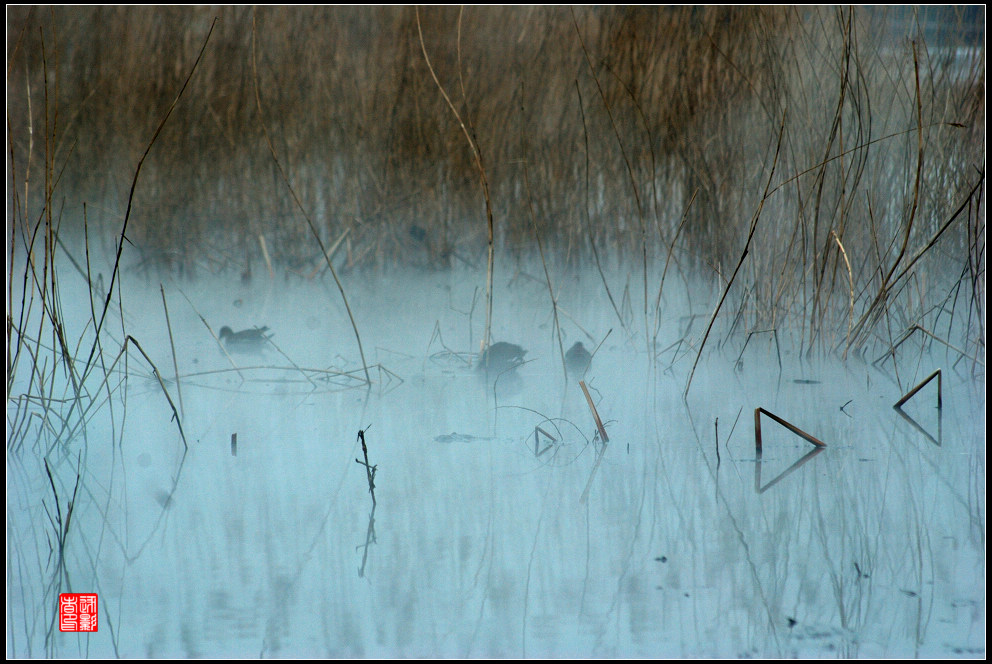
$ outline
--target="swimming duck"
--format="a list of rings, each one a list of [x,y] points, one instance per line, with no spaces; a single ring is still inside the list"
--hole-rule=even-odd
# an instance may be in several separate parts
[[[480,354],[477,366],[478,370],[490,373],[501,373],[515,368],[523,364],[526,351],[521,346],[505,342],[497,342],[492,344]]]
[[[263,350],[267,345],[272,335],[266,335],[265,333],[269,328],[266,326],[234,332],[229,327],[223,326],[219,333],[219,338],[228,350],[236,352],[248,353],[259,352]]]
[[[590,365],[592,357],[588,350],[583,346],[582,342],[577,342],[565,353],[565,361],[567,370],[572,373],[580,375],[584,374]]]

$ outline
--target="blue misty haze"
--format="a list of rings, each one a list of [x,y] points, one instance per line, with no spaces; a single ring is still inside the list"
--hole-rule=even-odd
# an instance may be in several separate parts
[[[322,286],[217,282],[166,286],[182,381],[186,453],[158,386],[145,369],[131,368],[126,426],[119,433],[93,422],[67,556],[74,589],[97,591],[110,620],[88,639],[56,633],[48,651],[61,656],[198,657],[310,656],[371,657],[673,656],[880,657],[981,655],[984,645],[984,546],[975,528],[984,519],[971,497],[984,464],[984,392],[951,371],[944,378],[944,413],[938,418],[930,388],[906,404],[907,413],[942,442],[937,446],[890,408],[901,393],[888,372],[860,363],[804,361],[782,348],[782,371],[771,335],[752,339],[733,372],[739,343],[700,364],[686,403],[681,397],[692,355],[682,348],[661,353],[654,369],[637,341],[626,340],[592,273],[565,282],[558,304],[597,339],[587,339],[575,324],[563,323],[563,348],[583,339],[591,348],[612,329],[585,378],[611,440],[603,447],[581,389],[563,375],[546,290],[539,282],[510,282],[498,270],[493,337],[517,341],[529,350],[513,390],[499,392],[472,367],[481,333],[480,316],[467,317],[476,285],[470,275],[399,273],[347,283],[370,363],[386,368],[369,394],[330,372],[359,369],[353,337],[339,302]],[[45,485],[33,482],[30,456],[9,464],[10,619],[18,639],[8,641],[8,655],[46,653],[41,632],[26,636],[20,626],[46,620],[42,591],[46,578],[20,562],[46,558]],[[125,280],[131,331],[168,377],[171,360],[159,290]],[[192,308],[238,330],[268,323],[277,350],[232,367]],[[761,469],[755,463],[752,410],[759,405],[790,419],[829,444],[826,450],[792,473],[787,471],[813,447],[766,419]],[[658,345],[662,349],[683,334],[679,322],[696,308],[668,299]],[[370,462],[376,465],[376,508],[369,538],[372,507],[356,432],[365,429]],[[916,350],[902,368],[906,381],[947,359]],[[75,462],[75,446],[54,463],[59,477]],[[920,597],[932,608],[930,621],[918,623]],[[237,433],[237,456],[231,456],[230,434]]]

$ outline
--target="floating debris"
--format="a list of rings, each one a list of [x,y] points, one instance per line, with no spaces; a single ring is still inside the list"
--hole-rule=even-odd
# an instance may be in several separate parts
[[[443,443],[449,443],[460,442],[467,443],[479,440],[487,441],[493,439],[491,438],[474,436],[466,434],[460,434],[456,432],[451,432],[453,433],[440,435],[434,438],[434,442]]]

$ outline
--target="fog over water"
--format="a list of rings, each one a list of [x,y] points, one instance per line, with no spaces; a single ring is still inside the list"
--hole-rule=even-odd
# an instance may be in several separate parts
[[[972,7],[600,6],[266,6],[9,6],[7,21],[7,658],[537,658],[985,658],[986,647],[985,8]],[[59,612],[66,593],[97,594],[97,631],[69,631]]]
[[[84,434],[44,451],[30,435],[8,460],[8,656],[219,656],[476,656],[909,657],[982,656],[985,640],[985,386],[948,350],[909,342],[899,349],[899,384],[891,362],[796,358],[787,336],[731,334],[731,317],[715,323],[713,351],[704,354],[685,401],[682,396],[706,318],[689,328],[687,315],[707,313],[701,304],[666,300],[655,362],[638,334],[624,331],[595,272],[571,273],[557,290],[564,349],[578,339],[597,351],[584,380],[610,440],[604,446],[576,377],[565,379],[541,265],[508,261],[497,273],[492,337],[526,347],[526,364],[492,381],[473,368],[485,320],[478,271],[392,272],[376,278],[352,274],[344,278],[374,385],[365,390],[356,343],[337,290],[329,283],[256,277],[248,287],[235,278],[164,283],[181,387],[184,444],[161,388],[140,353],[128,352],[127,378],[113,368],[114,399],[94,412]],[[121,297],[127,331],[155,362],[178,409],[179,401],[159,282],[126,274]],[[101,630],[88,636],[52,631],[55,587],[99,594]],[[63,508],[81,468],[62,572],[51,546],[53,498],[41,456],[47,453]],[[257,355],[224,354],[199,316],[214,329],[268,326],[273,345]],[[758,406],[780,415],[828,445],[821,451],[763,416],[763,455],[756,461],[754,411]],[[90,317],[79,281],[65,278],[62,293],[66,327]],[[905,418],[891,407],[902,393],[941,367],[943,408],[937,410],[935,380],[904,405]],[[357,435],[361,428],[376,472],[374,510]]]

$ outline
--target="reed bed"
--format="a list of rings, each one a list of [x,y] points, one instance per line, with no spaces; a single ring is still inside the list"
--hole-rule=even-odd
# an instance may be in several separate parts
[[[315,279],[330,271],[344,297],[338,271],[468,263],[486,274],[488,338],[494,261],[540,255],[557,329],[559,284],[570,269],[595,262],[623,332],[651,349],[666,323],[666,277],[679,278],[710,313],[704,336],[675,343],[702,357],[718,320],[745,345],[752,334],[766,332],[804,352],[893,352],[916,330],[941,343],[984,372],[985,225],[983,9],[941,13],[937,31],[928,12],[834,8],[468,8],[12,7],[8,13],[8,449],[47,431],[53,444],[77,434],[120,387],[129,346],[151,365],[137,340],[128,337],[119,308],[119,269],[165,271],[181,276]],[[90,320],[66,321],[61,313],[62,255],[69,258],[90,293]],[[115,258],[108,282],[90,270],[90,252]],[[158,369],[151,364],[182,437],[181,416]],[[614,295],[604,271],[628,271],[627,288]],[[366,386],[372,382],[354,326]],[[16,375],[31,389],[11,396]]]
[[[173,100],[160,115],[158,127],[146,137],[146,147],[132,171],[130,191],[111,255],[115,256],[107,284],[91,270],[87,207],[82,205],[81,216],[85,268],[61,239],[72,232],[63,227],[65,204],[62,188],[66,165],[61,143],[66,123],[58,105],[60,79],[57,35],[47,42],[41,40],[43,86],[38,97],[39,117],[29,117],[27,154],[20,154],[11,135],[9,165],[7,259],[7,453],[20,472],[33,473],[41,481],[38,459],[43,462],[54,505],[41,504],[52,532],[45,532],[42,519],[32,535],[11,545],[20,551],[44,552],[43,541],[48,541],[48,561],[42,586],[42,606],[57,607],[59,593],[72,588],[66,558],[81,479],[88,474],[90,431],[98,428],[101,443],[109,431],[114,452],[121,451],[127,408],[128,376],[146,373],[154,377],[168,407],[184,454],[188,447],[181,416],[155,363],[125,327],[120,292],[121,261],[135,192],[143,164],[192,77],[199,58],[188,69],[185,82],[173,91]],[[84,282],[88,314],[78,319],[77,279],[61,276],[66,254]],[[24,620],[46,620],[46,656],[53,656],[55,619],[51,609]],[[73,485],[71,498],[64,503],[58,488]],[[132,356],[139,361],[141,368],[129,366]]]
[[[112,253],[128,198],[127,185],[143,144],[182,83],[215,17],[218,21],[195,77],[158,138],[134,201],[127,232],[129,264],[184,275],[251,274],[252,263],[289,275],[311,275],[328,253],[321,248],[346,237],[337,259],[343,271],[400,265],[481,265],[493,244],[498,256],[534,254],[540,242],[555,274],[592,259],[637,274],[630,300],[648,335],[664,318],[664,278],[672,266],[685,279],[717,280],[725,302],[716,312],[745,330],[782,329],[801,350],[847,353],[890,343],[901,330],[920,324],[975,357],[984,346],[984,36],[976,9],[941,14],[937,29],[928,11],[821,8],[492,8],[314,7],[226,8],[63,7],[11,9],[8,15],[8,111],[12,188],[19,205],[61,216],[59,238],[81,236],[82,203],[89,204],[89,237]],[[27,217],[9,223],[9,238],[23,245],[32,230]],[[61,195],[49,202],[39,176],[58,184]]]
[[[467,263],[485,285],[485,340],[489,339],[494,298],[502,297],[493,272],[507,262],[540,261],[564,372],[562,317],[581,330],[558,299],[564,282],[586,266],[597,270],[622,341],[657,361],[669,351],[698,363],[729,340],[735,345],[724,359],[739,366],[752,335],[773,342],[781,370],[783,349],[894,361],[907,347],[935,342],[953,359],[952,370],[985,374],[985,45],[983,8],[937,9],[666,7],[68,7],[8,7],[7,442],[9,464],[45,489],[29,533],[13,532],[16,557],[49,546],[37,607],[54,607],[56,594],[68,587],[80,505],[86,497],[91,432],[110,432],[115,451],[123,447],[130,377],[151,377],[161,428],[172,431],[177,455],[187,450],[181,383],[237,375],[239,391],[254,381],[278,382],[283,395],[398,385],[403,378],[366,358],[357,321],[352,369],[308,368],[274,346],[289,366],[243,366],[181,374],[164,287],[160,289],[170,348],[159,353],[131,336],[121,293],[121,272],[189,279],[334,280],[344,303],[348,273],[412,266],[436,270]],[[766,491],[820,452],[824,443],[760,407],[755,412],[755,491]],[[816,447],[767,484],[761,482],[761,412]],[[549,464],[563,443],[557,420],[546,417],[534,430],[534,455]],[[365,428],[358,433],[372,503],[360,573],[374,539],[376,465],[368,459]],[[462,348],[446,346],[438,326],[436,364],[464,369],[473,363]],[[48,609],[38,609],[18,631],[52,630]],[[585,382],[579,381],[602,443],[610,439]],[[585,504],[607,450],[601,445],[579,501]],[[69,317],[67,299],[85,298],[89,315]],[[897,409],[936,446],[942,442],[940,409],[935,436]],[[674,291],[691,298],[690,311],[673,311]],[[171,381],[151,359],[172,355]],[[683,362],[687,394],[697,365]],[[934,373],[901,398],[899,407],[933,379]],[[471,337],[478,296],[465,316]],[[180,462],[161,513],[179,484]],[[230,455],[237,458],[237,432],[230,433]]]

